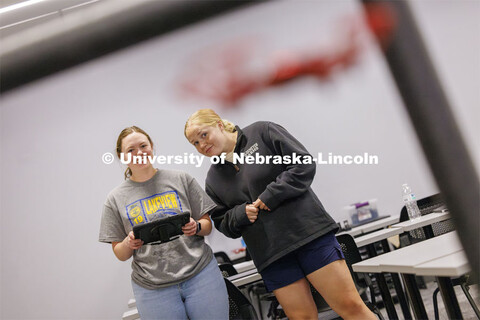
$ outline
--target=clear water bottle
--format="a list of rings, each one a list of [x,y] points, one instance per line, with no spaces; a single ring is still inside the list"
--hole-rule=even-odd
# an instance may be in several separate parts
[[[408,213],[409,219],[412,220],[417,219],[421,217],[421,214],[417,204],[416,198],[410,187],[406,183],[402,185],[403,195],[403,200]]]

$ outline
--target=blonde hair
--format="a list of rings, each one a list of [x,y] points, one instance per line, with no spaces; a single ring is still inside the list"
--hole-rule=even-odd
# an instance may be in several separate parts
[[[184,132],[185,137],[188,139],[186,132],[187,132],[188,127],[195,124],[199,125],[216,126],[220,122],[222,123],[226,131],[232,133],[236,131],[235,126],[233,123],[225,119],[221,119],[217,113],[211,109],[200,109],[191,115],[188,119],[185,125]]]
[[[123,139],[132,133],[137,132],[142,134],[145,135],[152,146],[153,148],[153,143],[150,137],[145,131],[140,128],[136,126],[132,126],[126,128],[122,130],[118,137],[117,141],[116,148],[117,157],[120,158],[120,154],[122,153],[122,145]],[[129,178],[132,174],[132,173],[131,169],[127,167],[126,172],[125,170],[124,177],[125,179]]]

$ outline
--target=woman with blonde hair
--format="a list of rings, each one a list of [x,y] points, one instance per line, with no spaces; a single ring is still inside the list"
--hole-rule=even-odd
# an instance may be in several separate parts
[[[125,181],[109,193],[104,205],[100,229],[99,241],[111,243],[115,256],[123,262],[133,256],[131,282],[141,320],[154,319],[228,319],[228,295],[223,277],[218,267],[211,249],[204,241],[204,237],[211,232],[212,226],[209,214],[215,205],[193,178],[185,172],[155,169],[151,163],[139,163],[130,160],[125,177]],[[182,227],[183,235],[172,241],[156,245],[150,244],[144,245],[141,239],[136,239],[132,230],[134,226],[180,213],[190,213],[190,221]],[[129,154],[133,157],[153,156],[153,143],[148,133],[135,126],[124,128],[117,140],[117,156]]]
[[[331,307],[344,319],[377,319],[366,306],[357,292],[340,247],[335,237],[337,226],[335,222],[328,214],[310,186],[315,174],[316,166],[306,148],[280,125],[270,122],[256,122],[242,129],[221,118],[211,109],[202,109],[192,114],[186,123],[184,132],[187,139],[201,154],[209,157],[225,155],[226,161],[211,165],[206,178],[206,192],[217,204],[211,215],[217,229],[227,236],[233,238],[243,237],[252,258],[268,290],[273,291],[289,319],[318,319],[316,306],[311,293],[309,283],[313,285]],[[257,163],[241,162],[247,156],[263,160]]]

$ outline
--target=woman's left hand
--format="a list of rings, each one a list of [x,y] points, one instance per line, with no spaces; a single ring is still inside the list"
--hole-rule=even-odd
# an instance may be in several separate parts
[[[197,227],[197,223],[194,219],[190,217],[190,221],[182,227],[182,229],[183,233],[187,236],[192,236],[196,234]]]
[[[263,203],[259,198],[254,202],[251,204],[258,208],[262,210],[271,211],[265,204],[266,203]]]

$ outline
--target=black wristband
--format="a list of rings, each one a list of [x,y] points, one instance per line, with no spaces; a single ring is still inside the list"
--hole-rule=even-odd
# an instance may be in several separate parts
[[[196,235],[197,234],[201,231],[201,225],[199,221],[197,221]]]

